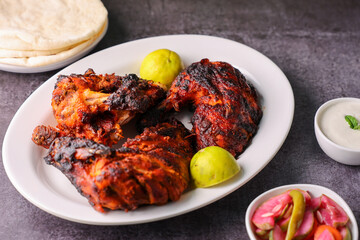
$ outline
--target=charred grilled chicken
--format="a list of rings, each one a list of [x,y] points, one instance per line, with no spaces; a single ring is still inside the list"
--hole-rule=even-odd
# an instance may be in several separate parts
[[[57,134],[49,134],[53,129],[42,126],[35,129],[33,136],[46,142],[53,141],[44,160],[49,164],[54,166],[64,173],[81,194],[87,198],[92,206],[98,211],[121,209],[126,211],[137,209],[140,205],[151,204],[161,205],[169,201],[177,201],[189,184],[189,163],[194,153],[192,148],[188,130],[180,123],[176,121],[171,121],[147,129],[141,134],[132,139],[128,139],[120,149],[114,149],[84,138],[62,137],[51,138]],[[46,140],[47,136],[51,139]]]
[[[132,74],[123,77],[117,76],[114,74],[96,75],[92,69],[88,69],[84,75],[72,74],[67,76],[63,75],[59,76],[52,97],[52,104],[54,115],[58,123],[57,127],[61,136],[68,136],[83,137],[110,146],[117,143],[122,137],[122,130],[120,126],[128,122],[138,113],[144,113],[149,107],[153,106],[165,96],[165,91],[157,85],[149,81],[140,79],[136,75]]]
[[[224,62],[211,62],[207,59],[204,59],[199,62],[195,62],[178,75],[172,84],[168,92],[165,100],[156,108],[147,113],[140,123],[140,127],[150,126],[164,119],[173,108],[176,112],[187,105],[192,104],[195,109],[192,119],[193,126],[192,131],[196,136],[196,144],[198,150],[208,146],[219,146],[227,150],[232,154],[236,156],[243,152],[250,142],[257,130],[262,116],[262,111],[256,90],[244,77],[239,70]]]

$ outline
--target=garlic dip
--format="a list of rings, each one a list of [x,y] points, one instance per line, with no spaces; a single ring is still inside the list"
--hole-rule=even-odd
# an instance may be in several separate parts
[[[321,130],[325,136],[335,143],[344,147],[351,148],[351,149],[360,150],[360,130],[353,130],[345,119],[345,116],[348,115],[354,116],[360,125],[360,99],[344,98],[344,101],[336,101],[325,108],[320,116],[318,123]]]

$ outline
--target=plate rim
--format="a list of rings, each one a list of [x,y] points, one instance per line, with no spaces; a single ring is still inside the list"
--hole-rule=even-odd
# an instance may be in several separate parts
[[[7,174],[10,180],[17,190],[28,200],[41,209],[54,215],[61,218],[76,222],[94,225],[127,225],[143,223],[156,221],[173,217],[195,210],[210,204],[222,198],[241,187],[255,176],[272,160],[283,144],[287,137],[292,125],[294,114],[294,107],[295,103],[294,96],[290,83],[285,75],[277,65],[264,55],[256,50],[236,41],[214,36],[191,34],[182,34],[178,35],[174,34],[175,35],[168,35],[145,38],[123,43],[107,48],[83,58],[63,69],[51,77],[41,85],[25,100],[16,113],[10,123],[5,135],[3,145],[3,163]],[[272,68],[282,75],[285,80],[283,83],[288,89],[288,94],[291,96],[289,100],[289,109],[288,124],[284,130],[284,134],[281,138],[281,140],[277,147],[273,149],[272,153],[264,164],[240,185],[221,195],[205,203],[189,209],[164,215],[150,219],[123,222],[115,221],[98,221],[79,219],[61,215],[57,212],[42,205],[35,201],[22,189],[17,185],[17,181],[11,173],[9,173],[8,160],[8,141],[10,129],[12,129],[15,121],[28,103],[30,98],[35,95],[36,92],[40,91],[39,89],[44,88],[45,84],[53,79],[62,72],[65,72],[80,62],[85,62],[93,56],[113,49],[120,46],[124,46],[132,44],[136,44],[140,41],[154,41],[166,38],[196,38],[211,39],[219,41],[224,41],[244,47],[248,50],[250,50],[265,59],[270,63]]]

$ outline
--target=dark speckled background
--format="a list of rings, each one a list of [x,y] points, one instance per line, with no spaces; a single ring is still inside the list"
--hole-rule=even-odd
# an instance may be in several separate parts
[[[168,1],[164,0],[144,1],[121,1],[108,0],[103,1],[109,12],[109,28],[105,37],[93,52],[118,44],[146,37],[173,34],[200,34],[224,37],[247,45],[263,53],[275,62],[283,71],[292,85],[295,97],[295,112],[293,124],[288,137],[283,146],[271,162],[254,178],[241,188],[221,200],[203,208],[181,216],[157,222],[127,226],[92,226],[75,223],[55,217],[37,208],[21,196],[12,185],[7,176],[2,164],[0,164],[0,239],[248,239],[245,228],[244,219],[247,206],[257,196],[268,189],[282,185],[297,183],[311,183],[329,187],[345,199],[360,223],[360,167],[346,166],[333,161],[322,152],[315,139],[313,127],[313,117],[318,107],[327,100],[339,97],[360,97],[360,2],[355,0],[281,1],[277,0],[229,1]],[[0,143],[2,144],[6,130],[14,114],[26,98],[45,81],[57,71],[34,74],[17,74],[0,71]]]

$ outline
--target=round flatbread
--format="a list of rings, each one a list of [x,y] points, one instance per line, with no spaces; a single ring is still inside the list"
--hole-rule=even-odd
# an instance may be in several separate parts
[[[107,21],[101,30],[101,31],[94,36],[90,39],[74,46],[74,47],[59,52],[51,55],[42,55],[30,57],[16,57],[4,58],[0,58],[0,63],[20,66],[29,67],[37,67],[59,62],[72,57],[79,53],[89,46],[100,37],[100,36],[105,30],[107,26]]]
[[[76,46],[77,44],[76,45],[60,49],[44,50],[14,50],[4,49],[0,49],[0,58],[19,58],[30,57],[43,56],[56,54],[63,51],[67,50]]]
[[[47,51],[57,49],[63,49],[84,41],[87,41],[99,32],[103,26],[107,18],[107,11],[100,0],[6,0],[0,0],[0,49],[33,51],[36,50],[43,50]]]

